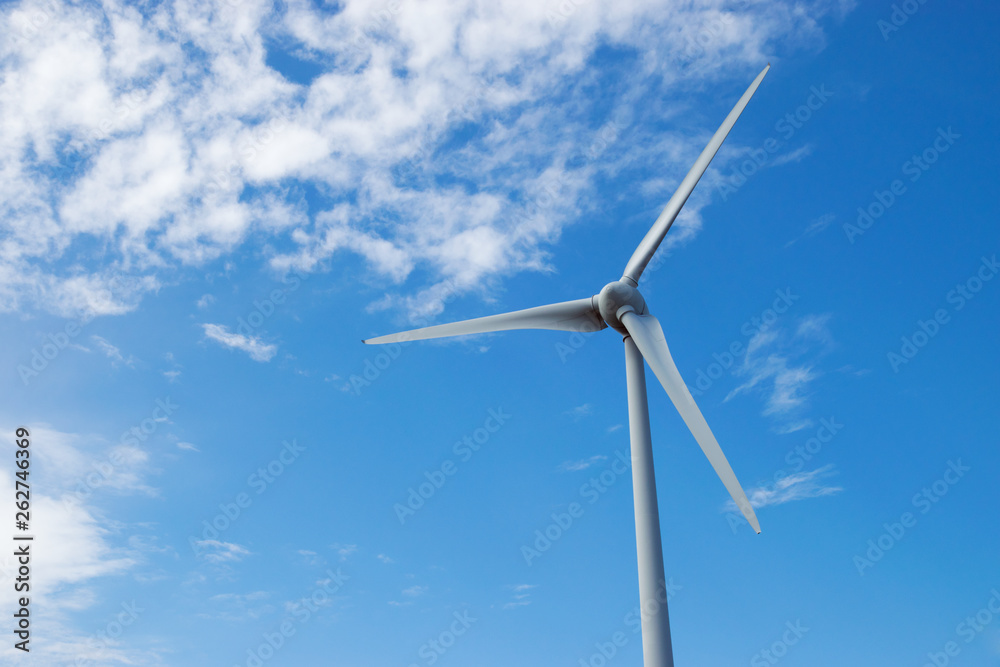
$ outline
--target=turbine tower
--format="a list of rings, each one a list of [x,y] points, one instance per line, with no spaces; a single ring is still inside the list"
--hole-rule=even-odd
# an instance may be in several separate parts
[[[620,279],[610,283],[592,297],[377,337],[363,341],[367,344],[382,344],[519,329],[541,329],[581,332],[591,332],[610,327],[624,336],[635,517],[644,667],[674,667],[666,603],[658,600],[658,590],[665,585],[665,580],[646,391],[644,360],[661,384],[727,490],[753,529],[760,534],[758,521],[748,500],[722,450],[676,368],[659,322],[650,312],[637,288],[641,275],[693,190],[769,69],[769,64],[754,80],[713,136],[630,258]]]

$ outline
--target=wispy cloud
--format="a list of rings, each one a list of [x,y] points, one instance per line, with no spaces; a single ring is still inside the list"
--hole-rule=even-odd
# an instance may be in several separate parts
[[[127,358],[123,356],[119,348],[100,336],[92,334],[91,339],[95,344],[108,358],[112,360],[112,367],[118,367],[121,363],[133,369],[135,365],[135,359],[130,355]]]
[[[314,566],[322,564],[324,560],[317,552],[306,549],[297,550],[297,554],[302,557],[303,560],[307,565]]]
[[[389,606],[401,607],[413,605],[415,599],[424,595],[428,592],[429,588],[427,586],[415,585],[401,591],[402,598],[410,598],[403,600],[392,600],[388,601]]]
[[[258,337],[229,332],[224,325],[206,323],[202,325],[206,337],[232,349],[237,349],[245,352],[254,360],[260,362],[269,362],[277,352],[277,346],[273,344],[266,344]]]
[[[801,234],[785,244],[786,248],[790,247],[799,241],[806,238],[810,238],[817,235],[829,227],[836,218],[835,214],[831,213],[827,213],[809,222]]]
[[[608,458],[604,455],[596,455],[588,458],[575,461],[568,461],[564,462],[558,466],[557,471],[562,472],[574,472],[584,470]]]
[[[752,488],[747,491],[748,500],[755,509],[806,499],[836,494],[843,490],[840,486],[824,485],[821,480],[836,474],[832,463],[815,470],[796,473],[790,475],[772,484]],[[735,513],[739,511],[735,503],[730,499],[724,507],[724,511]]]
[[[829,315],[808,315],[799,320],[792,330],[774,327],[762,329],[751,338],[737,374],[746,379],[726,396],[725,401],[746,393],[757,393],[765,396],[765,405],[762,414],[778,422],[777,430],[782,433],[789,433],[809,427],[813,422],[800,416],[808,404],[810,385],[822,374],[815,366],[817,357],[826,351],[834,342],[828,328]]]
[[[571,416],[574,420],[578,420],[593,414],[593,408],[592,404],[586,403],[567,410],[564,414]]]
[[[198,452],[200,451],[194,444],[187,442],[180,441],[182,442],[177,442],[177,447],[183,450]]]
[[[164,354],[164,358],[173,368],[162,372],[164,376],[170,383],[174,383],[178,382],[181,375],[181,370],[182,366],[177,362],[172,352],[167,352]]]
[[[195,544],[198,548],[201,555],[208,561],[214,563],[221,563],[238,561],[242,560],[245,556],[250,555],[250,551],[239,544],[210,539],[196,541]]]
[[[864,369],[859,369],[855,367],[851,364],[847,364],[837,369],[837,371],[843,373],[852,375],[856,377],[862,377],[871,373],[871,369],[863,368]]]
[[[796,421],[790,421],[775,428],[775,432],[781,435],[793,433],[810,427],[814,425],[814,421],[810,417]]]
[[[355,544],[343,544],[335,543],[330,547],[335,550],[341,562],[345,561],[352,555],[358,551],[358,546]]]
[[[503,609],[507,610],[516,608],[526,606],[531,604],[530,591],[538,586],[531,584],[518,584],[507,587],[512,590],[512,600],[507,602],[503,605]]]
[[[213,612],[200,614],[205,617],[237,622],[249,620],[256,620],[269,614],[274,610],[274,606],[269,603],[270,594],[266,591],[253,591],[248,593],[224,593],[213,595],[209,599],[214,608]]]
[[[770,166],[774,167],[792,163],[799,162],[806,157],[812,154],[814,147],[810,144],[806,144],[798,148],[777,156],[771,161]]]

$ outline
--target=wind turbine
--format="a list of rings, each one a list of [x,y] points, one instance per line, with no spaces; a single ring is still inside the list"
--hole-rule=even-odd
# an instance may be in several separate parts
[[[362,341],[367,344],[382,344],[519,329],[538,329],[590,332],[610,327],[623,335],[625,349],[628,403],[638,564],[644,667],[674,667],[666,603],[658,599],[658,591],[665,583],[643,360],[649,365],[743,515],[759,535],[760,529],[756,516],[729,463],[681,377],[670,354],[660,323],[649,311],[637,287],[641,275],[688,198],[769,69],[768,64],[754,80],[713,136],[630,258],[621,279],[606,285],[596,296],[383,336]]]

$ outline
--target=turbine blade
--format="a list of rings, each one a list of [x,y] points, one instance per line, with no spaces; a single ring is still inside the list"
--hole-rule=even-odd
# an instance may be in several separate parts
[[[577,300],[548,305],[507,313],[422,328],[365,340],[364,344],[382,344],[519,329],[540,329],[585,332],[599,331],[607,326],[592,303],[592,297]]]
[[[671,356],[661,327],[657,319],[651,315],[638,315],[632,310],[619,315],[620,320],[627,330],[646,361],[666,391],[669,397],[738,507],[756,532],[760,534],[760,527],[752,507],[712,432],[686,386]]]
[[[641,275],[690,195],[756,90],[769,69],[769,63],[754,80],[708,143],[631,257],[622,277],[632,281],[637,285]]]

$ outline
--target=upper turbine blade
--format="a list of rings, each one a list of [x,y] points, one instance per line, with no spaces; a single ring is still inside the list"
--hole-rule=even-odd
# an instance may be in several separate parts
[[[636,286],[643,271],[685,203],[717,152],[769,69],[769,63],[755,79],[726,118],[702,152],[637,248],[628,262],[623,277],[632,281]]]
[[[627,330],[644,358],[659,380],[736,504],[755,531],[760,534],[760,527],[754,512],[732,469],[697,405],[694,401],[672,359],[661,327],[657,319],[651,315],[638,315],[632,310],[619,315],[620,320]]]
[[[548,305],[512,312],[423,328],[364,340],[365,344],[382,344],[519,329],[544,329],[583,332],[599,331],[607,326],[592,303],[592,297],[577,300]]]

